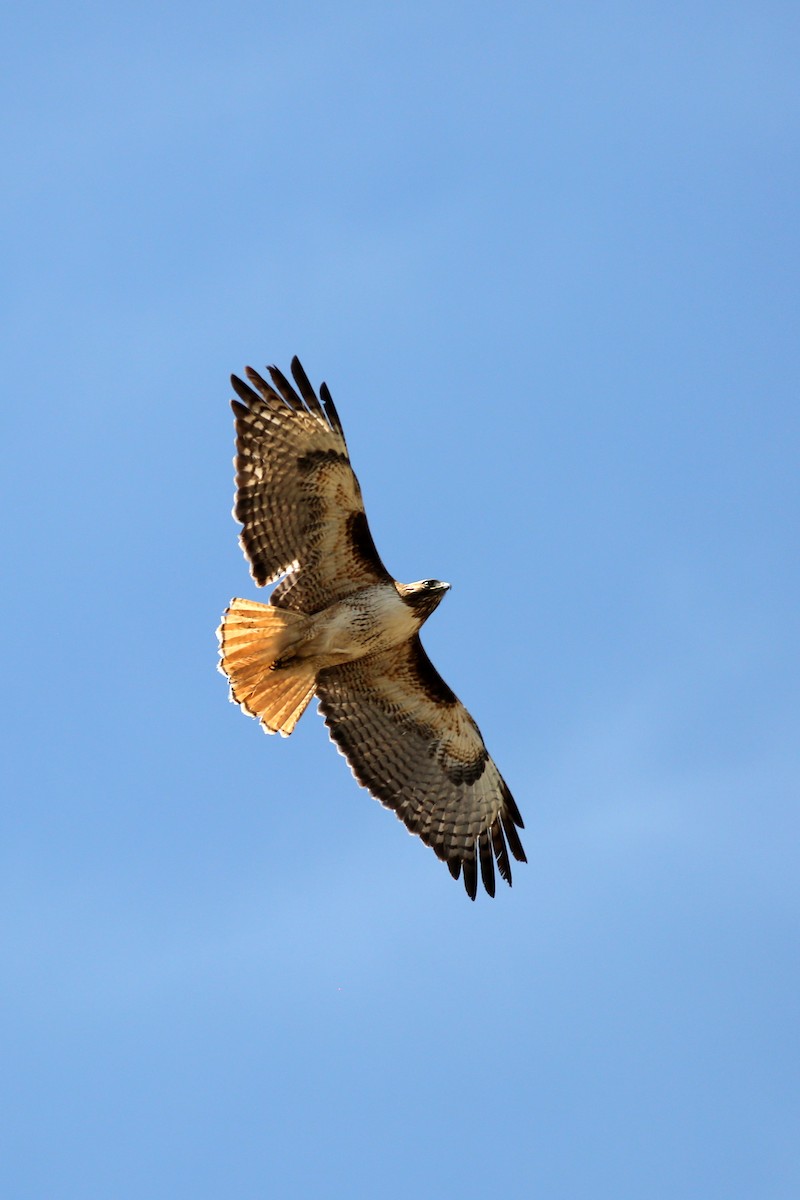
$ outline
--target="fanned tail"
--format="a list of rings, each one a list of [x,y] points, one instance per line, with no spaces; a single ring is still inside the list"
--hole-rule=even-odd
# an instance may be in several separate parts
[[[316,691],[316,671],[310,659],[291,658],[291,649],[299,640],[308,616],[256,602],[237,598],[231,601],[217,632],[220,645],[220,670],[229,679],[231,700],[240,705],[244,712],[258,719],[266,731],[289,736]]]

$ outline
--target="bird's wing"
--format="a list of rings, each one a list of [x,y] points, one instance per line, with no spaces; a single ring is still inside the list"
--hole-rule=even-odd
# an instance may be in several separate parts
[[[495,859],[502,879],[512,883],[508,849],[517,861],[527,861],[516,829],[524,826],[512,795],[487,751],[477,725],[434,668],[417,635],[398,647],[319,672],[316,685],[321,709],[332,738],[346,758],[357,780],[396,815],[446,862],[455,879],[463,871],[465,888],[473,900],[477,892],[478,866],[487,892],[495,895]]]
[[[351,466],[340,420],[325,383],[318,398],[296,356],[290,365],[297,391],[276,367],[269,367],[271,385],[250,368],[245,371],[252,388],[233,375],[232,383],[239,399],[232,401],[236,431],[236,492],[233,516],[244,525],[239,539],[259,587],[285,576],[272,594],[271,604],[312,614],[361,588],[391,579],[377,552],[366,519],[360,488]]]

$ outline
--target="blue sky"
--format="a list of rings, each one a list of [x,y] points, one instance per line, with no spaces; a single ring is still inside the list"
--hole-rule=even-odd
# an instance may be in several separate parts
[[[5,345],[6,743],[0,869],[4,1142],[0,1186],[16,1200],[436,1196],[627,1200],[788,1200],[798,1194],[798,554],[798,11],[794,4],[233,3],[26,5],[3,17]],[[495,900],[470,903],[440,863],[355,784],[312,710],[289,741],[265,737],[230,704],[216,667],[215,624],[232,594],[255,597],[232,522],[230,372],[297,355],[336,398],[380,553],[399,579],[440,576],[454,585],[424,634],[429,655],[474,714],[524,813],[529,861]]]

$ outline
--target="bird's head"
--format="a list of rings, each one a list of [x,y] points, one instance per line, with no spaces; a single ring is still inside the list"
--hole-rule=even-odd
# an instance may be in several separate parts
[[[409,584],[397,584],[398,591],[404,602],[412,608],[421,622],[428,618],[439,604],[444,595],[450,588],[450,584],[434,579],[428,579]]]

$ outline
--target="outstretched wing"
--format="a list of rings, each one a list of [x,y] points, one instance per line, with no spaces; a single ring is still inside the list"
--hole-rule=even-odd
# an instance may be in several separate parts
[[[346,758],[357,780],[395,814],[445,861],[456,879],[463,869],[464,884],[471,899],[476,897],[479,862],[483,884],[490,895],[495,893],[495,859],[502,878],[512,884],[508,849],[517,861],[527,861],[516,829],[524,825],[511,793],[488,754],[477,725],[434,668],[417,635],[398,647],[319,672],[316,684],[321,709],[332,738]]]
[[[232,400],[236,431],[236,492],[233,516],[244,525],[239,539],[259,587],[285,576],[271,596],[271,604],[312,614],[361,588],[391,579],[374,546],[365,513],[360,488],[351,466],[342,427],[327,386],[323,384],[318,398],[296,356],[290,365],[297,391],[276,367],[269,367],[271,385],[249,367],[245,371],[252,388],[233,375],[232,384],[240,400]]]

